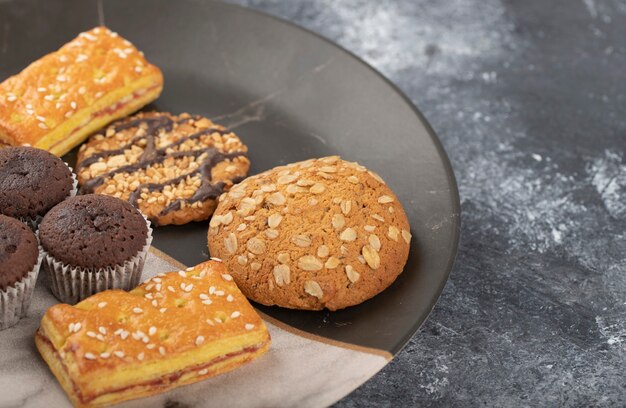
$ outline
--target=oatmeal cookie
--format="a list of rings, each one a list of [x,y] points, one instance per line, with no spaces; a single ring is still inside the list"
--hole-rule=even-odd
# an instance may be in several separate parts
[[[374,296],[389,286],[402,271],[408,257],[411,235],[407,217],[397,197],[379,176],[362,166],[333,156],[280,166],[247,179],[220,197],[218,206],[210,223],[208,242],[211,255],[223,259],[243,293],[258,303],[298,309],[317,310],[325,308],[335,310],[358,304]]]

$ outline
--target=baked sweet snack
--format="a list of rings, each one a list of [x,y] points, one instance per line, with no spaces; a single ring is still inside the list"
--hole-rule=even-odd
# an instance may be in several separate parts
[[[277,167],[246,179],[221,197],[210,224],[208,239],[210,254],[223,259],[243,293],[249,298],[259,303],[299,309],[318,310],[325,308],[336,310],[360,303],[372,297],[390,285],[402,271],[408,256],[411,236],[407,217],[397,197],[378,175],[355,163],[346,162],[334,156]]]
[[[18,74],[7,79],[0,84],[0,141],[10,145],[29,145],[44,149],[61,156],[83,141],[88,135],[112,121],[130,114],[157,98],[163,87],[163,78],[161,72],[156,66],[150,64],[132,44],[105,27],[98,27],[81,34],[58,50],[35,61]]]
[[[114,288],[129,290],[135,287],[140,281],[146,255],[152,239],[150,229],[141,213],[127,202],[113,197],[92,194],[74,197],[64,201],[53,208],[43,219],[39,227],[39,236],[44,254],[43,267],[50,276],[51,290],[56,297],[65,303],[75,303],[97,292]]]
[[[207,219],[213,212],[219,195],[247,175],[250,163],[246,156],[247,148],[235,134],[203,117],[186,114],[175,116],[168,113],[149,112],[136,115],[113,124],[102,134],[93,135],[79,151],[76,169],[82,192],[111,195],[128,201],[137,207],[156,225],[180,224]]]
[[[13,218],[0,214],[0,330],[13,326],[26,314],[32,298],[32,294],[36,283],[41,260],[37,238],[33,232],[23,223]]]
[[[222,263],[209,261],[183,271],[160,274],[130,292],[108,291],[97,294],[72,307],[62,304],[53,306],[45,313],[35,337],[35,342],[42,356],[75,406],[80,407],[97,407],[155,394],[186,384],[192,383],[233,369],[261,355],[269,349],[270,339],[269,334],[263,322],[238,289]]]
[[[55,205],[76,193],[76,181],[71,171],[63,161],[47,151],[30,147],[8,147],[0,150],[0,213],[28,222],[34,229],[45,214]]]

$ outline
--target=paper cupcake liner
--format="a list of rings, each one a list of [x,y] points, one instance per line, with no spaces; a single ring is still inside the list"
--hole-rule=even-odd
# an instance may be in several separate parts
[[[43,257],[42,247],[39,247],[39,255],[36,263],[31,271],[20,281],[13,286],[6,289],[0,292],[0,331],[17,324],[21,318],[26,316],[30,305]]]
[[[96,293],[110,289],[132,290],[140,283],[145,260],[152,241],[152,230],[149,220],[144,216],[148,229],[146,244],[139,253],[132,258],[119,265],[102,268],[84,268],[66,264],[58,260],[44,250],[43,267],[49,277],[50,289],[55,297],[64,303],[75,304]]]
[[[30,228],[35,232],[37,231],[38,227],[42,220],[43,216],[38,215],[35,217],[15,217],[26,224]],[[65,164],[69,169],[71,173],[73,182],[73,186],[68,195],[65,199],[73,197],[77,195],[78,190],[77,186],[78,186],[77,176],[73,173],[73,168],[66,163]]]

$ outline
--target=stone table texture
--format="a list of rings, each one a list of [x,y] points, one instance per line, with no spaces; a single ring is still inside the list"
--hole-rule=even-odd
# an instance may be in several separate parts
[[[398,0],[390,1],[358,0],[274,1],[238,0],[241,4],[285,18],[331,39],[361,57],[397,84],[425,114],[443,143],[454,166],[462,201],[462,234],[456,266],[433,314],[396,359],[366,384],[338,403],[338,407],[397,406],[626,406],[626,0]]]

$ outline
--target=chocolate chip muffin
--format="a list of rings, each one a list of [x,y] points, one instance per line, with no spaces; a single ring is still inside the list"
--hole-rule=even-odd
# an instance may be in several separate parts
[[[218,206],[210,223],[208,238],[211,255],[223,259],[243,293],[258,303],[299,309],[318,310],[325,308],[336,310],[360,303],[374,296],[389,286],[402,271],[408,257],[411,234],[406,214],[396,196],[378,175],[355,163],[347,162],[333,156],[278,167],[247,179],[220,197]]]
[[[185,114],[175,116],[168,113],[147,112],[113,123],[103,134],[96,134],[80,149],[76,170],[82,193],[104,194],[127,200],[142,211],[155,225],[180,224],[208,219],[214,211],[217,197],[247,175],[250,163],[246,156],[247,148],[234,133],[204,117]]]
[[[130,290],[139,283],[147,250],[151,241],[151,231],[145,219],[139,211],[127,202],[113,197],[91,194],[68,199],[56,206],[46,214],[39,227],[39,235],[44,253],[44,269],[50,274],[53,294],[66,303],[75,303],[99,291],[115,288]]]
[[[32,222],[35,226],[46,213],[54,206],[75,193],[74,179],[71,171],[63,161],[47,151],[30,147],[7,147],[0,150],[0,213],[26,221]]]
[[[30,304],[38,273],[41,260],[37,238],[33,232],[21,221],[4,215],[0,215],[0,330],[16,324],[19,319],[25,315]]]

